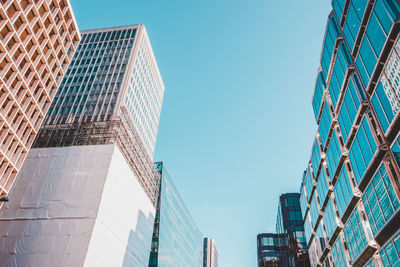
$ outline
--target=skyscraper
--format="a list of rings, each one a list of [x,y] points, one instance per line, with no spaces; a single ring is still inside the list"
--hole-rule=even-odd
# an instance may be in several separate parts
[[[213,239],[206,237],[203,240],[203,267],[218,267],[218,252],[215,241]]]
[[[0,8],[0,134],[0,195],[8,194],[42,123],[69,64],[80,39],[79,31],[70,4],[68,0],[35,1],[20,0],[12,0],[8,1],[1,1]]]
[[[149,267],[172,267],[176,266],[189,267],[199,267],[203,266],[203,238],[202,234],[195,223],[181,197],[170,176],[166,170],[163,162],[157,162],[156,165],[161,175],[160,191],[155,220],[150,258]]]
[[[311,157],[302,180],[301,189],[301,207],[309,253],[311,266],[394,266],[400,262],[399,232],[400,228],[399,179],[400,175],[398,151],[400,152],[399,140],[400,118],[399,55],[400,49],[399,36],[400,26],[398,20],[400,16],[400,6],[398,1],[392,0],[359,1],[353,0],[332,0],[333,9],[328,18],[321,56],[321,65],[318,71],[312,103],[318,127],[311,153]]]
[[[265,233],[257,235],[258,259],[258,264],[260,267],[267,266],[294,267],[308,267],[309,263],[307,251],[308,251],[306,242],[299,198],[301,196],[297,193],[287,193],[281,195],[279,199],[276,223],[276,233]]]
[[[19,174],[19,178],[10,194],[10,200],[0,212],[0,227],[3,242],[0,246],[0,262],[8,263],[12,266],[148,266],[160,178],[160,174],[153,164],[151,156],[154,145],[164,89],[144,26],[127,26],[82,32],[82,40],[73,59],[37,138]]]

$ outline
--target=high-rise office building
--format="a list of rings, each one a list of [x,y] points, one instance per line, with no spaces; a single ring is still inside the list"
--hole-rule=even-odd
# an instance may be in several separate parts
[[[158,193],[160,174],[153,164],[151,147],[145,144],[154,144],[158,121],[160,114],[163,86],[144,26],[127,26],[82,32],[82,39],[43,125],[9,196],[11,201],[0,210],[0,231],[3,241],[0,247],[0,262],[15,266],[148,266]]]
[[[8,194],[35,138],[71,60],[80,39],[80,35],[69,0],[30,1],[26,0],[2,0],[0,4],[0,134],[0,196]]]
[[[218,267],[218,251],[216,245],[215,240],[211,238],[205,237],[203,240],[203,267]]]
[[[308,253],[300,205],[300,197],[299,193],[287,193],[281,195],[279,199],[276,223],[276,233],[266,233],[257,235],[258,259],[259,266],[301,267],[309,267]]]
[[[203,266],[203,238],[202,234],[195,223],[178,192],[170,176],[166,170],[163,161],[155,163],[161,175],[160,191],[155,220],[150,258],[149,263],[149,267],[172,267],[176,266],[189,267],[199,267]]]
[[[400,261],[400,195],[399,186],[400,118],[399,111],[400,103],[399,64],[400,47],[399,32],[400,2],[395,0],[332,0],[333,9],[328,18],[321,56],[321,65],[318,71],[312,103],[318,127],[311,153],[311,159],[307,165],[300,189],[302,212],[311,265],[316,266],[397,266]]]

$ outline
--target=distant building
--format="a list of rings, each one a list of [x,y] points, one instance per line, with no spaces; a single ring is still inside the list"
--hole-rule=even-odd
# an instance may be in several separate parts
[[[157,208],[149,263],[149,267],[203,267],[203,238],[202,234],[195,223],[178,192],[171,178],[166,170],[163,161],[155,163],[161,175],[160,193]]]
[[[300,195],[299,193],[287,193],[280,196],[279,201],[276,222],[276,233],[266,233],[257,235],[258,261],[259,266],[299,267],[309,267],[308,253],[303,224],[299,199]]]
[[[11,0],[1,1],[0,8],[0,121],[0,195],[3,197],[9,193],[12,186],[32,145],[42,123],[59,87],[81,37],[75,19],[69,0],[30,1]]]
[[[203,267],[218,267],[218,253],[216,245],[214,239],[209,238],[205,237],[203,240]]]
[[[288,250],[288,240],[287,235],[283,234],[267,233],[257,234],[257,245],[258,267],[277,267],[281,266],[280,263],[280,255],[284,252]]]
[[[14,188],[10,193],[10,200],[0,211],[0,227],[1,231],[0,262],[10,266],[28,267],[33,266],[148,266],[160,179],[160,175],[151,158],[160,113],[163,90],[162,83],[144,26],[140,25],[119,27],[86,31],[82,33],[82,39],[36,140],[24,163]],[[139,106],[133,110],[132,105]]]

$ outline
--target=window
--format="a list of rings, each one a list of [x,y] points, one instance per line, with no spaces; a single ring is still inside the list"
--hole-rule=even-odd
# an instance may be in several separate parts
[[[331,114],[329,110],[328,102],[326,100],[322,111],[322,115],[318,130],[320,134],[322,146],[324,148],[326,145],[328,134],[329,133],[332,120]]]
[[[377,145],[373,137],[372,131],[369,126],[366,117],[364,116],[355,138],[349,152],[349,156],[352,168],[353,169],[357,184],[359,184],[368,166],[372,159],[374,154],[377,149]]]
[[[336,40],[340,33],[340,31],[337,20],[336,20],[335,16],[331,16],[329,19],[327,28],[327,32],[325,38],[324,45],[322,53],[321,62],[322,71],[325,78],[326,79],[327,79],[327,75],[328,73],[331,60],[334,47]]]
[[[380,252],[380,253],[383,263],[384,266],[398,266],[400,263],[400,234],[398,234],[384,246]]]
[[[339,126],[345,143],[346,142],[351,130],[356,116],[360,106],[361,101],[366,98],[364,90],[360,82],[359,78],[357,74],[353,74],[349,80],[347,88],[345,92],[343,103],[339,111],[338,120]]]
[[[323,98],[323,94],[326,87],[325,80],[325,79],[321,70],[318,75],[314,92],[313,101],[312,100],[313,109],[316,120],[318,119],[318,116],[320,111],[321,105]]]
[[[327,178],[325,172],[325,168],[323,168],[320,173],[319,180],[318,178],[317,185],[317,190],[321,206],[323,204],[325,199],[328,192],[328,183]]]
[[[346,169],[344,165],[341,170],[334,188],[334,194],[337,205],[339,216],[342,217],[350,201],[353,196],[353,193],[348,174]]]
[[[329,199],[328,203],[327,205],[323,216],[326,233],[328,239],[330,239],[332,235],[335,231],[337,227],[337,221],[335,213],[333,208],[332,199]]]
[[[366,0],[354,0],[350,2],[348,12],[346,18],[345,24],[343,28],[343,32],[350,49],[351,50],[353,50],[354,44],[358,34],[359,30],[366,6],[366,5],[368,1]]]
[[[362,226],[362,224],[358,210],[357,206],[350,216],[343,230],[344,236],[347,243],[349,253],[351,262],[354,263],[355,260],[359,255],[367,246],[366,234]]]
[[[337,137],[335,131],[332,135],[327,151],[326,156],[327,165],[330,179],[332,180],[339,162],[341,157],[341,151]]]
[[[331,251],[332,259],[335,265],[333,266],[338,267],[343,267],[348,266],[348,263],[346,259],[344,251],[343,244],[341,240],[340,235],[332,247]]]
[[[399,206],[399,201],[394,190],[386,169],[385,165],[382,163],[380,167],[365,191],[362,198],[364,203],[365,208],[373,233],[375,234],[379,231],[398,208]]]

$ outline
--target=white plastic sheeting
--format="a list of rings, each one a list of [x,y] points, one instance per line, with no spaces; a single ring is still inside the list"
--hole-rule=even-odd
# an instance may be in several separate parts
[[[149,255],[155,211],[154,208],[116,146],[112,145],[102,145],[31,149],[14,185],[9,195],[10,202],[6,203],[0,211],[0,266],[55,266],[59,267],[86,266],[147,266]]]

